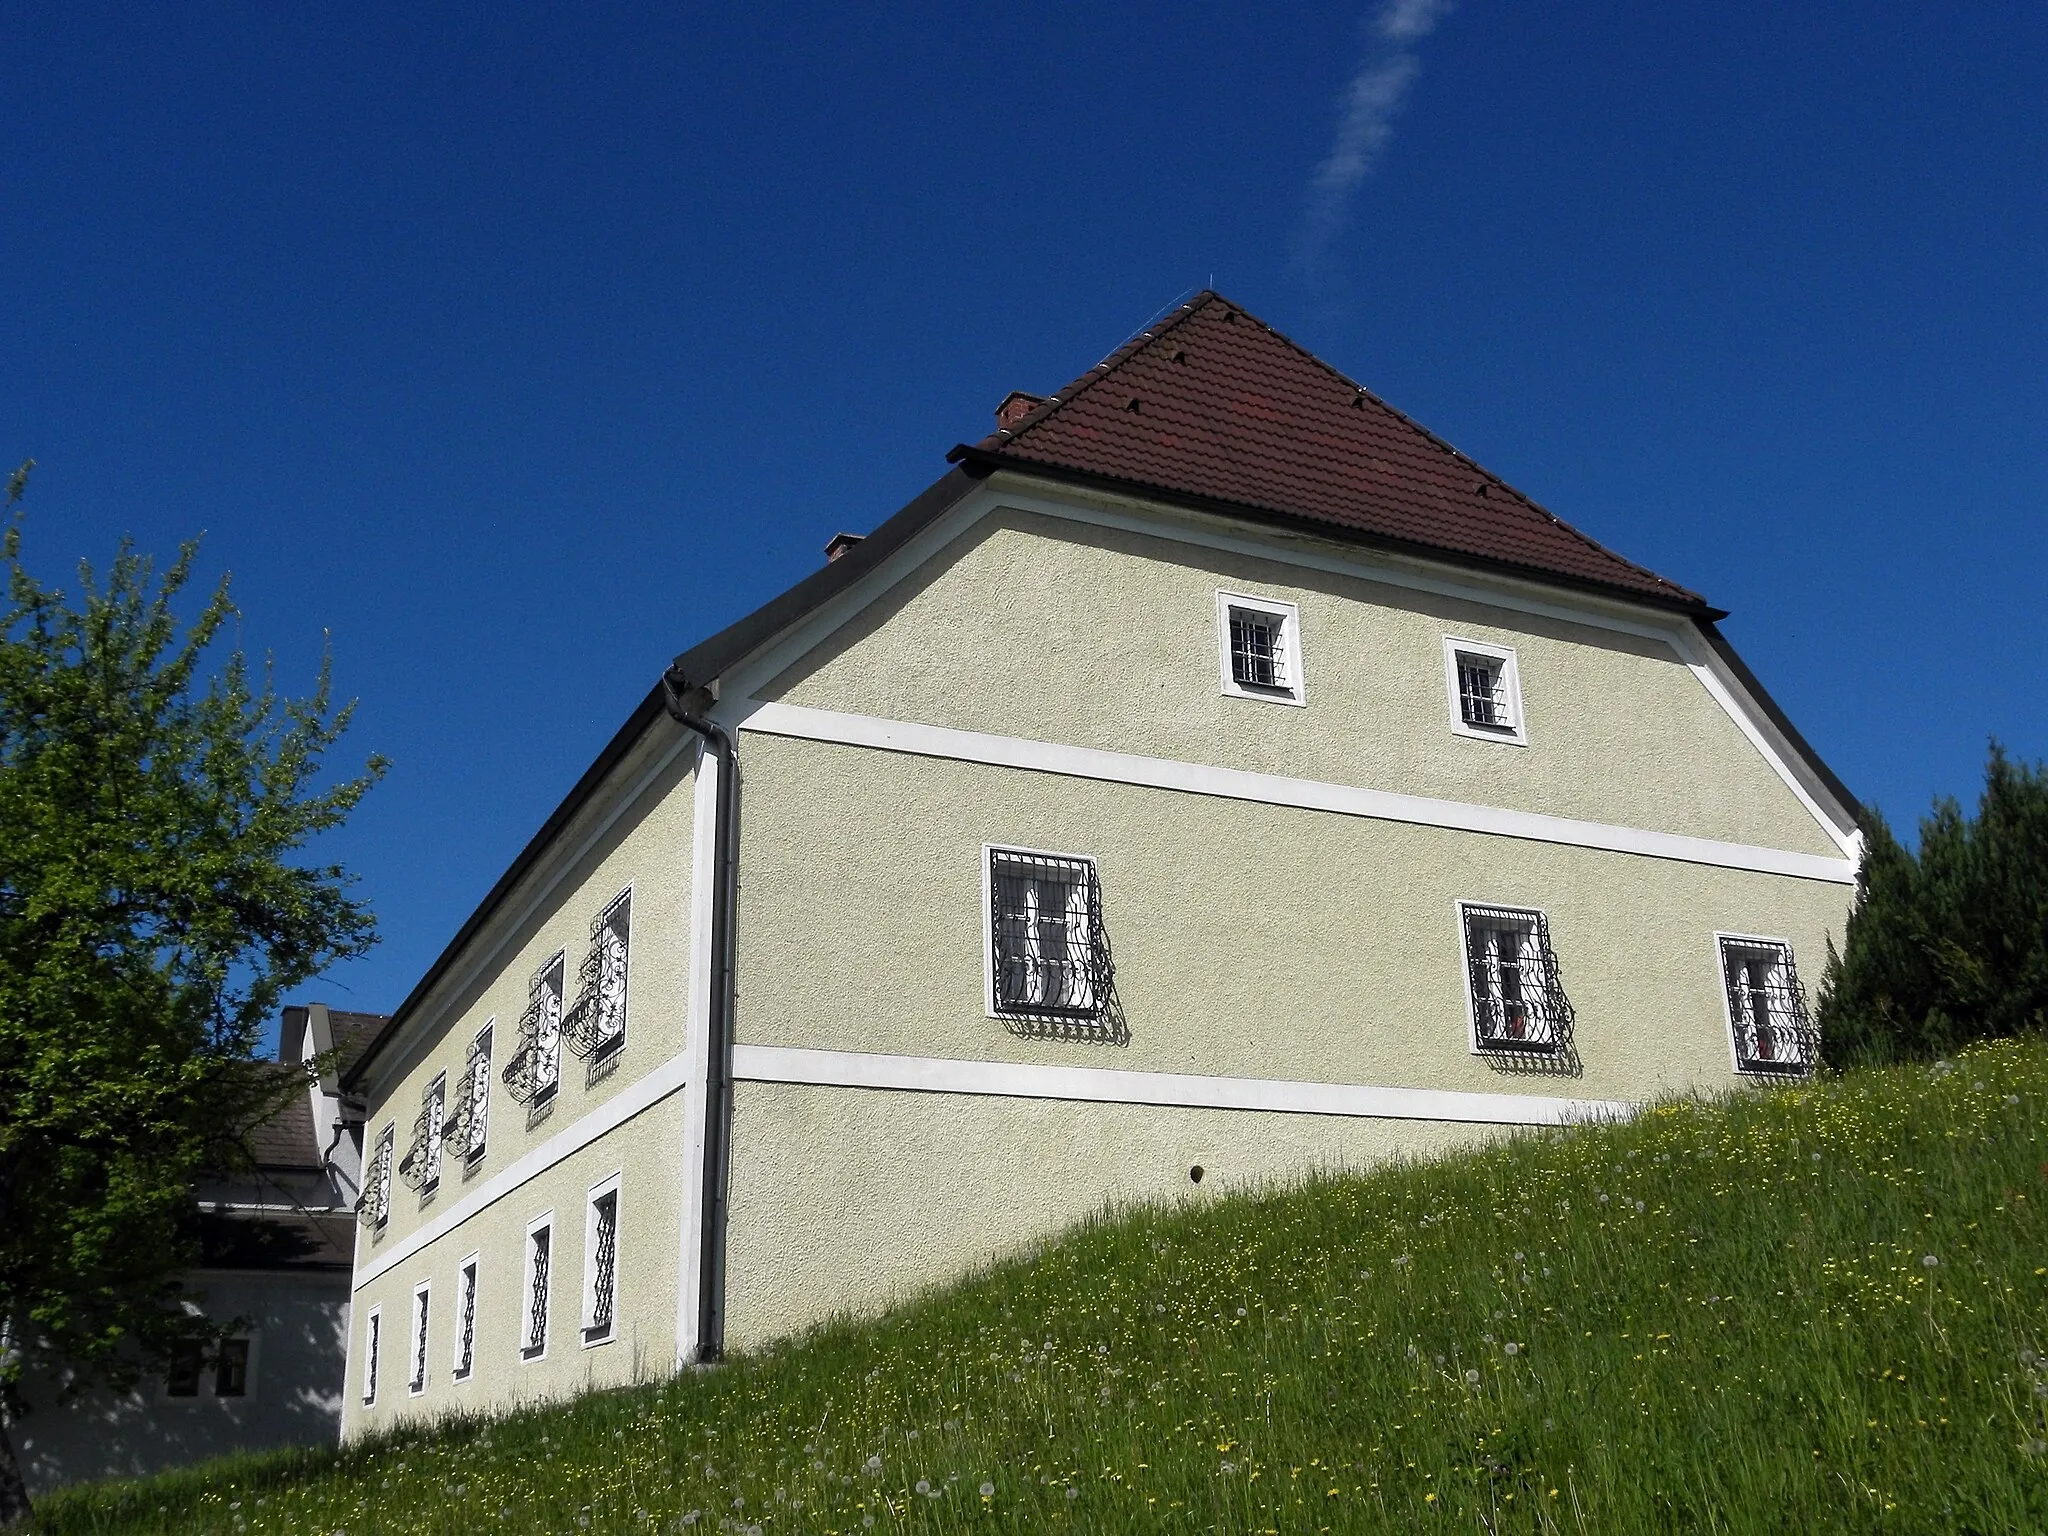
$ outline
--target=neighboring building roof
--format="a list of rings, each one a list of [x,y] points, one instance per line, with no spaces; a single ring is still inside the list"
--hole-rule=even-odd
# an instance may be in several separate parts
[[[1678,610],[1695,624],[1847,815],[1858,815],[1857,800],[1791,724],[1714,626],[1721,616],[1701,596],[1609,551],[1221,295],[1206,290],[1045,401],[1016,390],[1000,404],[998,432],[947,455],[955,466],[857,543],[758,609],[677,656],[667,674],[680,694],[709,685],[737,662],[859,582],[999,470],[1138,491],[1259,522],[1290,526]],[[349,1092],[535,863],[664,711],[665,682],[659,679],[511,863],[392,1016],[366,1033],[341,1070],[341,1086]],[[1184,437],[1195,468],[1179,471],[1171,458]]]
[[[269,1119],[244,1131],[243,1143],[258,1170],[295,1170],[318,1171],[323,1165],[322,1148],[312,1110],[310,1096],[304,1089],[304,1077],[295,1067],[277,1066],[274,1070],[291,1078],[293,1086],[298,1088]]]
[[[203,1210],[198,1218],[199,1267],[223,1270],[346,1270],[352,1266],[356,1223],[351,1213],[269,1212],[258,1214]]]
[[[956,459],[1145,490],[1323,527],[1332,532],[1605,588],[1668,605],[1705,609],[1701,596],[1618,555],[1567,524],[1324,362],[1212,290],[1203,292],[1042,403],[1023,410],[1030,397],[1013,394],[1005,404],[1006,424],[974,446],[955,449]]]
[[[336,1058],[336,1070],[344,1076],[374,1039],[377,1033],[389,1020],[389,1015],[327,1008],[326,1012]],[[309,1005],[293,1005],[283,1008],[278,1060],[296,1065],[305,1059],[304,1046]]]

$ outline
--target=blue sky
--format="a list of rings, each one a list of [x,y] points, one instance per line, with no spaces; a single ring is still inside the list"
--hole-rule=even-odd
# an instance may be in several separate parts
[[[347,756],[385,752],[393,772],[326,851],[359,871],[386,942],[308,990],[341,1006],[394,1007],[672,655],[813,569],[834,530],[870,528],[940,473],[948,446],[981,435],[1004,392],[1056,388],[1188,291],[1212,282],[1582,528],[1732,610],[1727,633],[1854,790],[1908,826],[1938,793],[1973,793],[1988,736],[2046,757],[2048,487],[2048,9],[2032,6],[1551,3],[941,7],[93,4],[1,7],[9,78],[0,146],[0,459],[34,458],[30,559],[49,576],[131,534],[159,552],[202,530],[208,571],[233,570],[245,644],[303,688],[329,635],[339,689],[362,702]]]

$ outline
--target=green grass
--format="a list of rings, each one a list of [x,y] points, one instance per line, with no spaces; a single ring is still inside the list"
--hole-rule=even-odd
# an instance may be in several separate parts
[[[2036,1041],[1977,1049],[1950,1065],[1889,1069],[1791,1089],[1660,1107],[1629,1124],[1518,1136],[1476,1154],[1187,1207],[1120,1214],[871,1323],[836,1325],[722,1368],[500,1420],[404,1434],[353,1450],[241,1461],[49,1499],[42,1520],[50,1533],[247,1532],[1028,1531],[2048,1531],[2048,1153],[2042,1147],[2048,1044]]]

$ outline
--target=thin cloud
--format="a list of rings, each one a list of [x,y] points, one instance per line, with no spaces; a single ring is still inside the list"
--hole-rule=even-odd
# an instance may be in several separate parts
[[[1452,8],[1456,0],[1388,0],[1368,23],[1369,46],[1365,58],[1340,97],[1339,122],[1330,152],[1311,175],[1304,217],[1296,241],[1297,262],[1304,270],[1319,266],[1331,243],[1347,223],[1357,188],[1375,167],[1392,137],[1393,123],[1421,66],[1416,47]]]

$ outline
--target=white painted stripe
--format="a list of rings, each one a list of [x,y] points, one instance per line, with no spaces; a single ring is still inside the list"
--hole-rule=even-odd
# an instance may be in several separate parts
[[[667,1098],[686,1084],[687,1056],[672,1057],[588,1114],[525,1154],[455,1203],[449,1209],[355,1270],[351,1289],[357,1291],[560,1162]]]
[[[1194,763],[904,722],[787,704],[749,702],[734,711],[744,730],[1213,796],[1846,884],[1855,882],[1855,865],[1849,860]]]
[[[733,1072],[737,1080],[1088,1102],[1513,1125],[1551,1125],[1629,1117],[1637,1107],[1628,1102],[1349,1084],[1226,1077],[834,1051],[788,1047],[736,1045]]]

